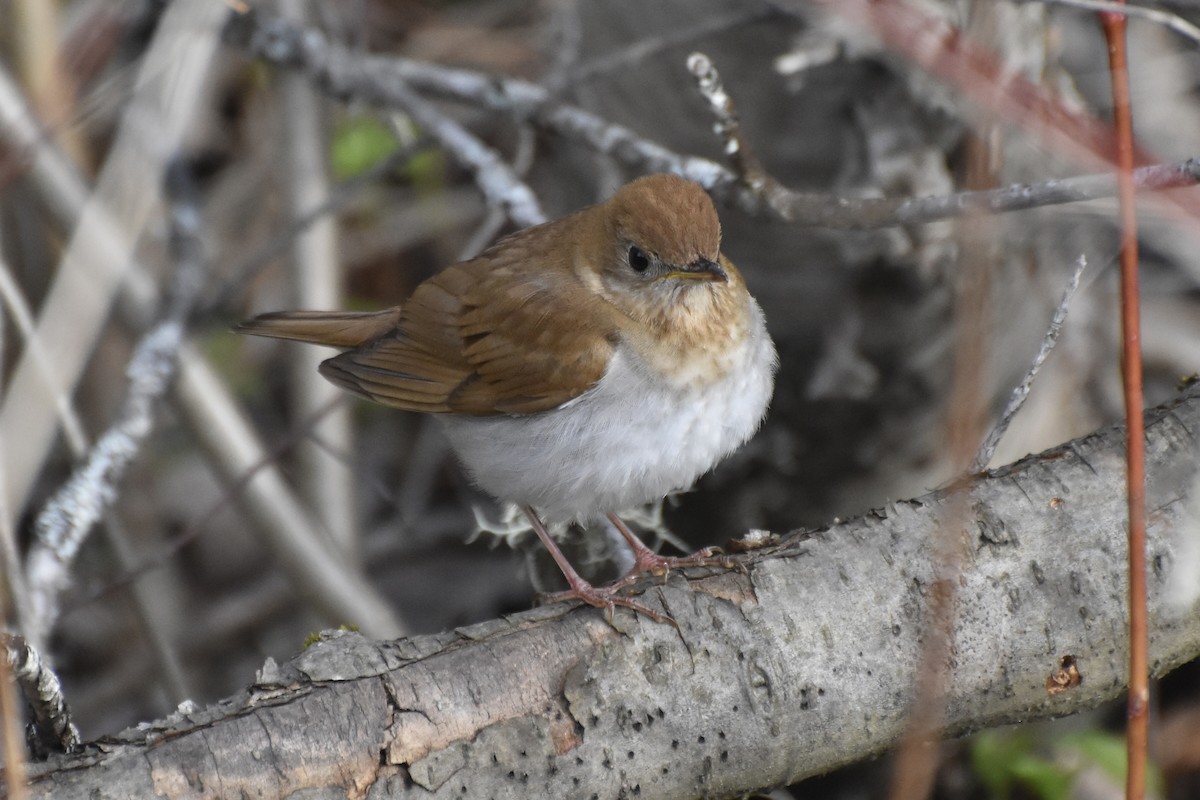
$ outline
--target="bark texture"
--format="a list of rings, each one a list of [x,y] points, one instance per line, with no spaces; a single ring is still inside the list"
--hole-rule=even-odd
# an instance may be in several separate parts
[[[134,729],[33,769],[33,798],[187,797],[420,798],[665,798],[732,797],[760,787],[785,784],[882,751],[905,726],[930,584],[930,543],[950,495],[941,491],[816,531],[795,532],[737,556],[744,571],[696,570],[645,583],[645,601],[663,606],[679,629],[620,611],[611,626],[595,609],[556,605],[435,636],[374,643],[357,634],[333,634],[281,667],[268,661],[253,686],[227,701]],[[965,560],[945,716],[949,733],[1079,711],[1118,695],[1126,679],[1125,524],[1121,429],[1109,429],[990,473],[968,487],[970,516],[962,531]],[[1200,654],[1200,605],[1196,565],[1200,392],[1193,388],[1175,402],[1147,414],[1151,665],[1156,676]],[[1083,682],[1064,691],[1048,694],[1046,681],[1066,655],[1074,657]]]

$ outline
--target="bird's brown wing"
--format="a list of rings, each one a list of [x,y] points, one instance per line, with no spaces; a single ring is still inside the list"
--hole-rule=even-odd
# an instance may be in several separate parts
[[[478,259],[450,266],[418,287],[404,308],[395,331],[322,363],[321,373],[344,389],[377,402],[415,411],[480,415],[532,413],[552,409],[582,394],[601,378],[612,355],[617,334],[610,310],[565,267],[538,269],[535,259],[546,250],[537,237],[555,233],[544,226],[510,236]]]

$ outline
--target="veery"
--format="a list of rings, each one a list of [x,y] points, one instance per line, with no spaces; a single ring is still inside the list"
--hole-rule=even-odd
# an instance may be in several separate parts
[[[292,311],[261,315],[239,326],[240,332],[347,348],[320,366],[323,376],[357,396],[403,409],[434,414],[477,485],[497,498],[519,504],[572,587],[563,594],[609,610],[620,604],[662,620],[662,616],[616,591],[626,582],[595,588],[577,574],[551,538],[539,516],[556,521],[610,519],[635,551],[635,573],[706,562],[706,555],[670,559],[652,553],[615,514],[686,487],[745,442],[759,427],[770,399],[777,359],[761,310],[737,269],[720,252],[720,223],[710,198],[699,185],[671,175],[653,175],[630,182],[607,201],[505,237],[474,259],[452,265],[420,284],[404,305],[375,313]]]

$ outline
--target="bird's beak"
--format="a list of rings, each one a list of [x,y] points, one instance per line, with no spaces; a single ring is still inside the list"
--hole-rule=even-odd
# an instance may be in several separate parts
[[[699,258],[683,269],[674,270],[663,276],[703,281],[713,281],[728,282],[728,274],[720,264],[705,258]]]

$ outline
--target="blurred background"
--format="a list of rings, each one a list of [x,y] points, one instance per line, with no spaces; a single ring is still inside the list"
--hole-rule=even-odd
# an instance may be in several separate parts
[[[189,296],[187,361],[98,524],[68,568],[60,615],[43,636],[85,739],[166,714],[185,698],[208,703],[247,683],[266,657],[289,658],[314,630],[351,623],[374,635],[433,632],[530,607],[536,591],[559,589],[557,573],[531,536],[504,532],[512,518],[468,484],[432,420],[340,397],[316,375],[317,348],[237,337],[229,326],[254,313],[296,307],[374,309],[396,304],[441,267],[473,254],[515,226],[477,190],[473,173],[404,113],[328,92],[219,40],[225,4],[216,0],[0,0],[0,70],[7,85],[0,108],[0,453],[4,454],[7,603],[10,625],[17,625],[22,555],[31,550],[39,515],[87,450],[122,413],[130,355],[170,296]],[[959,473],[950,426],[965,419],[982,438],[1029,367],[1080,256],[1088,259],[1061,338],[991,463],[1003,464],[1120,420],[1115,199],[873,231],[822,230],[720,206],[726,254],[740,267],[765,311],[782,359],[775,399],[759,436],[695,487],[638,517],[648,535],[690,549],[738,538],[754,527],[783,533],[931,491]],[[971,96],[944,88],[850,20],[823,16],[810,6],[734,0],[354,0],[334,2],[254,3],[264,17],[289,17],[348,49],[520,78],[666,149],[726,163],[710,110],[684,65],[690,52],[704,51],[718,67],[760,161],[786,187],[844,197],[913,197],[1076,175],[1095,169],[1037,139],[1023,119],[987,119]],[[1101,797],[1114,786],[1123,706],[1079,718],[947,743],[939,797]],[[978,0],[924,0],[918,5],[995,54],[1005,71],[1045,87],[1068,109],[1110,117],[1106,46],[1094,17],[1070,6]],[[1162,403],[1200,364],[1200,227],[1174,207],[1147,201],[1140,213],[1147,403]],[[550,218],[600,200],[640,173],[625,159],[485,105],[427,98],[506,160],[533,190]],[[1135,122],[1139,142],[1161,162],[1200,154],[1200,43],[1136,19],[1129,27]],[[1189,665],[1161,685],[1156,755],[1170,798],[1200,793],[1200,669]],[[162,175],[176,161],[192,176],[200,255],[199,279],[182,287]],[[775,792],[772,797],[864,797],[879,794],[887,760]],[[570,556],[598,581],[617,574],[606,531],[567,532]],[[36,364],[79,362],[57,399],[44,393]],[[367,600],[337,601],[345,587],[361,587]],[[43,338],[42,362],[30,355],[30,331]],[[973,413],[956,410],[965,377]],[[1175,3],[1173,9],[1200,25],[1200,11]],[[149,124],[148,104],[167,122]]]

